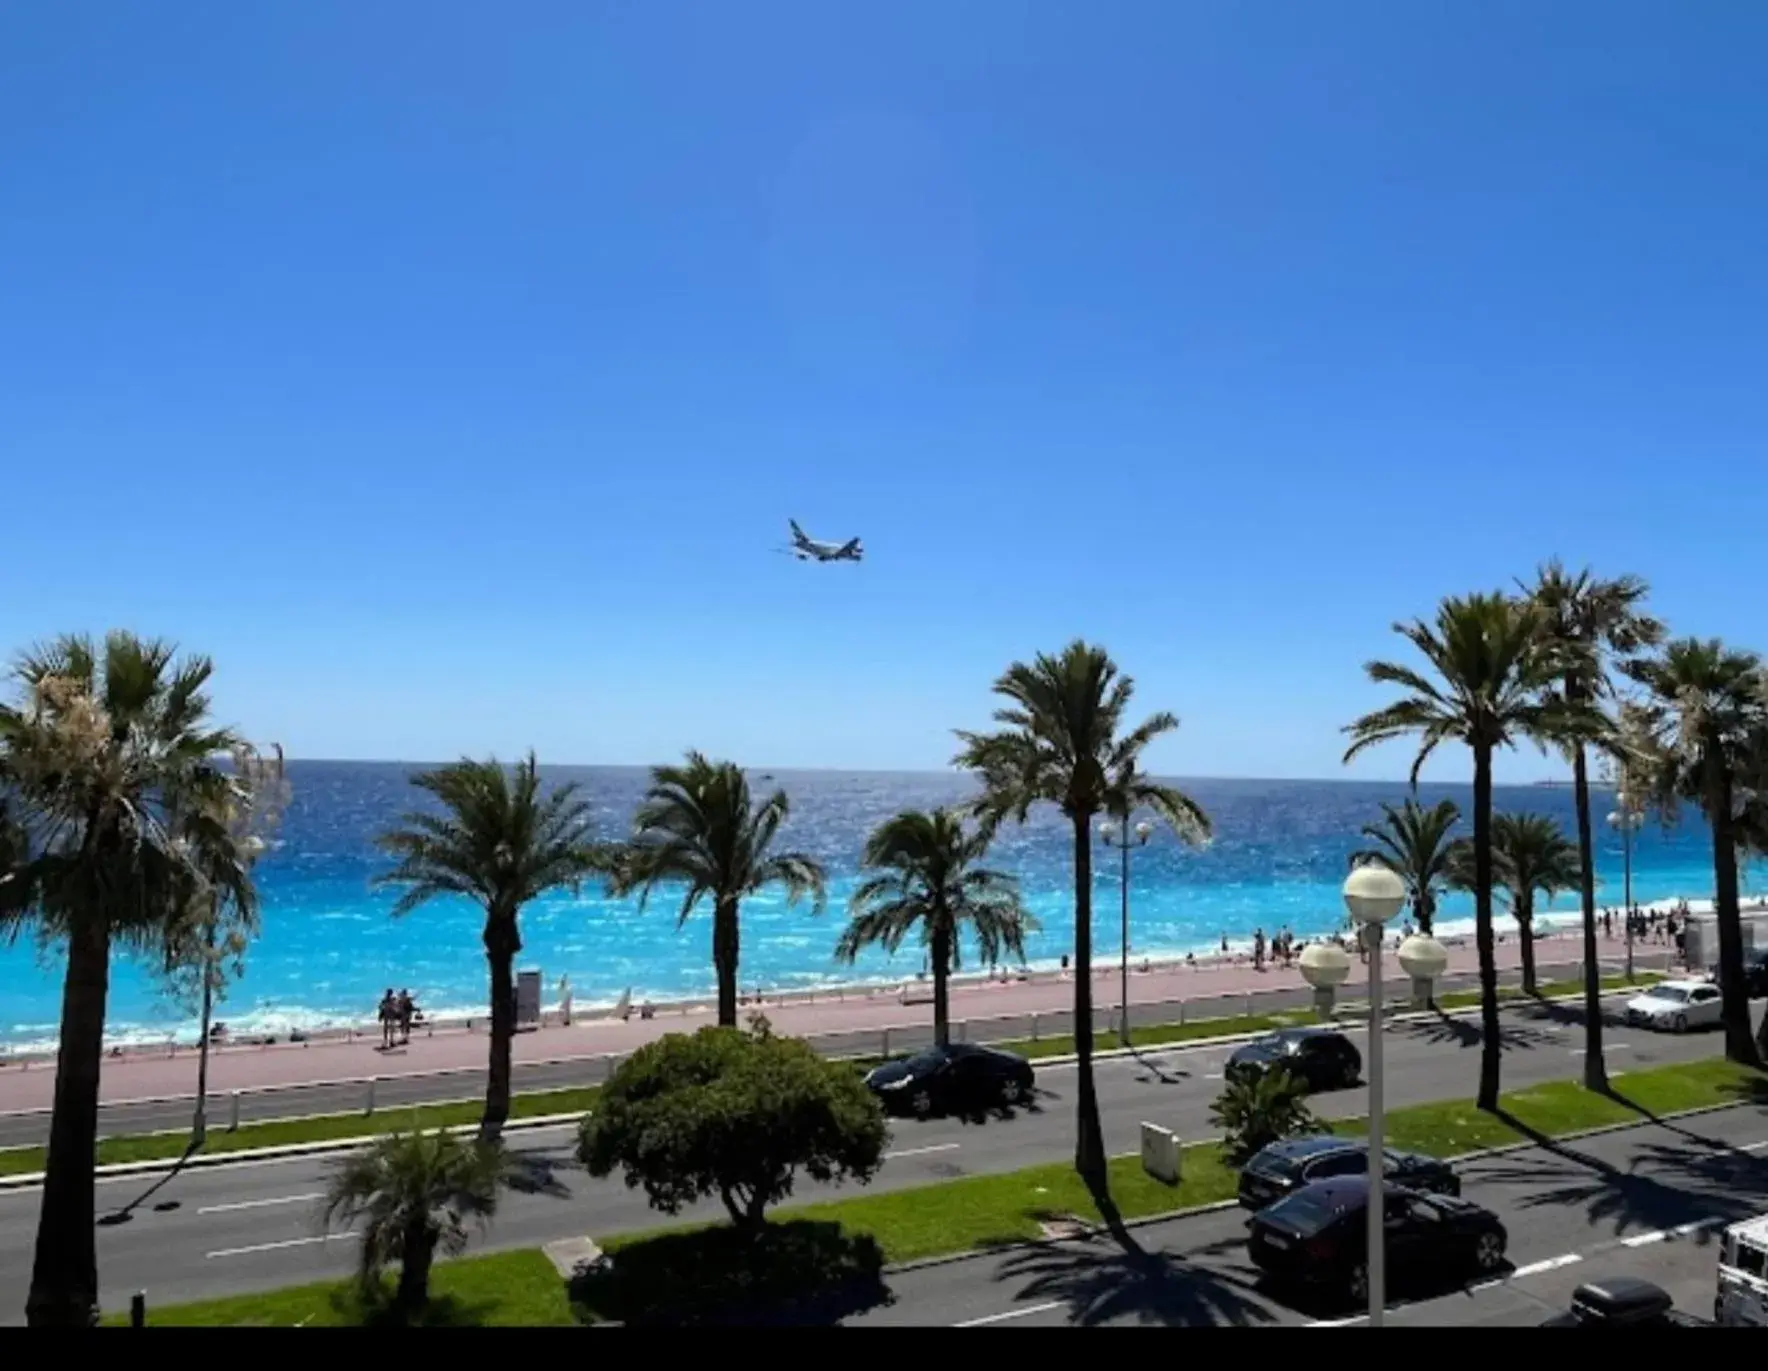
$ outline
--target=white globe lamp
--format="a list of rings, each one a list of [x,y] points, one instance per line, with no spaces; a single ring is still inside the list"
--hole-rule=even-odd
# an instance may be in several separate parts
[[[1386,867],[1371,862],[1354,868],[1345,881],[1342,892],[1345,903],[1352,919],[1363,929],[1373,929],[1378,937],[1380,929],[1398,915],[1409,895],[1403,879]]]
[[[1320,1018],[1325,1019],[1332,1017],[1337,989],[1349,978],[1352,969],[1350,959],[1343,949],[1331,942],[1314,942],[1305,947],[1298,962],[1304,980],[1314,989],[1315,1011]]]
[[[1425,1008],[1430,1002],[1434,985],[1446,969],[1449,958],[1447,949],[1437,940],[1426,934],[1416,934],[1403,941],[1398,950],[1398,960],[1412,982],[1412,1000],[1415,1008]]]

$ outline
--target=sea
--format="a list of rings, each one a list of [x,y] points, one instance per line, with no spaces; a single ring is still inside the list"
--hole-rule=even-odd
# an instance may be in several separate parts
[[[405,763],[291,761],[292,802],[258,871],[262,929],[216,1015],[236,1034],[311,1030],[370,1019],[385,988],[409,988],[427,1014],[483,1014],[488,997],[479,910],[464,899],[441,900],[395,920],[393,891],[371,889],[371,878],[386,868],[373,837],[421,802]],[[1130,857],[1131,952],[1138,960],[1203,955],[1285,928],[1304,938],[1344,926],[1339,890],[1362,826],[1410,792],[1403,784],[1353,781],[1200,779],[1178,782],[1212,816],[1214,840],[1198,851],[1160,830]],[[971,794],[971,780],[958,773],[781,772],[751,775],[756,791],[783,788],[792,805],[778,842],[815,855],[830,873],[829,900],[822,916],[771,891],[745,901],[741,918],[741,986],[771,992],[900,979],[923,970],[923,950],[907,942],[893,959],[874,949],[847,967],[832,956],[867,831],[894,812],[961,802]],[[563,975],[579,1007],[610,1003],[629,990],[634,1001],[703,997],[714,991],[708,913],[679,921],[680,898],[660,891],[646,908],[593,887],[542,897],[523,910],[519,969],[539,970],[549,1004]],[[1027,942],[1032,965],[1052,968],[1072,946],[1071,830],[1053,808],[1001,832],[988,864],[1015,874],[1041,927]],[[26,935],[0,952],[0,1046],[23,1052],[55,1041],[64,961],[60,948],[34,945]],[[1704,822],[1691,810],[1672,828],[1649,818],[1633,840],[1634,899],[1711,898],[1710,841]],[[119,953],[110,988],[108,1034],[116,1042],[194,1040],[197,1027],[187,1007],[174,1002],[152,969]],[[549,783],[575,782],[591,803],[600,836],[622,836],[649,777],[642,768],[543,768]],[[1096,847],[1095,948],[1099,959],[1116,958],[1120,948],[1120,859]],[[1619,835],[1602,822],[1612,796],[1596,793],[1599,903],[1622,903],[1623,855]],[[1498,810],[1547,814],[1575,831],[1570,788],[1529,786],[1497,789]],[[1442,932],[1471,926],[1471,898],[1450,894],[1438,914]],[[1470,810],[1470,787],[1426,784],[1417,793],[1426,804],[1446,797]],[[1543,923],[1575,917],[1576,895],[1570,893],[1541,907]],[[1760,869],[1745,872],[1746,891],[1764,888]]]

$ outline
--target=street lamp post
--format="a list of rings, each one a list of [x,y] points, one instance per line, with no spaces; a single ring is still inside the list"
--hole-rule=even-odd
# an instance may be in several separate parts
[[[1145,821],[1129,826],[1126,814],[1120,822],[1107,820],[1099,825],[1099,837],[1106,847],[1118,849],[1120,856],[1121,914],[1121,978],[1120,1039],[1125,1048],[1130,1045],[1128,1018],[1129,998],[1129,856],[1131,848],[1146,845],[1153,832],[1153,826]]]
[[[1369,955],[1369,992],[1370,1012],[1368,1078],[1369,1091],[1367,1249],[1365,1268],[1370,1326],[1381,1327],[1385,1297],[1385,1253],[1383,1051],[1381,953],[1385,925],[1396,916],[1407,901],[1407,889],[1401,877],[1385,867],[1371,863],[1354,868],[1344,883],[1342,895],[1353,922],[1358,926]]]
[[[1626,956],[1626,977],[1630,983],[1634,978],[1634,915],[1631,891],[1631,845],[1633,832],[1640,826],[1642,815],[1629,792],[1622,790],[1616,795],[1618,808],[1607,816],[1609,824],[1621,832],[1623,840],[1624,882],[1624,929]]]

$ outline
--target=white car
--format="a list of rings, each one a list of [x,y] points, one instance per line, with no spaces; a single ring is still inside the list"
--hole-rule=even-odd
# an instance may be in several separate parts
[[[1659,982],[1628,1002],[1625,1009],[1627,1023],[1679,1032],[1719,1024],[1721,1015],[1721,993],[1719,987],[1706,980],[1685,979]]]

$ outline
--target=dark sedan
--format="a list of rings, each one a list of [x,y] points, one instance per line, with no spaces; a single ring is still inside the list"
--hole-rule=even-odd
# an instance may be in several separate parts
[[[1670,1295],[1654,1283],[1637,1278],[1621,1276],[1590,1282],[1580,1286],[1574,1291],[1569,1309],[1544,1321],[1540,1327],[1706,1327],[1705,1321],[1675,1309]]]
[[[884,1063],[867,1074],[866,1082],[888,1111],[925,1117],[938,1113],[965,1113],[992,1107],[1017,1105],[1031,1098],[1036,1084],[1033,1069],[1025,1058],[1004,1050],[969,1044],[953,1044],[944,1048],[930,1047],[909,1057]]]
[[[1277,1141],[1260,1150],[1241,1170],[1238,1191],[1240,1205],[1256,1212],[1307,1184],[1342,1176],[1367,1175],[1368,1163],[1367,1144],[1361,1140],[1319,1135]],[[1385,1149],[1385,1177],[1390,1184],[1417,1191],[1455,1196],[1460,1194],[1460,1180],[1448,1163],[1426,1154]]]
[[[1273,1283],[1317,1287],[1358,1303],[1368,1300],[1366,1217],[1369,1190],[1365,1177],[1340,1177],[1307,1185],[1254,1216],[1249,1225],[1248,1256]],[[1395,1188],[1385,1192],[1386,1260],[1395,1284],[1438,1285],[1446,1278],[1497,1271],[1503,1264],[1508,1234],[1497,1216],[1468,1200]]]
[[[1745,953],[1743,964],[1743,976],[1746,993],[1751,999],[1768,997],[1768,949],[1755,949]],[[1709,978],[1718,984],[1719,978],[1719,969],[1716,963],[1708,969]]]
[[[1342,1033],[1331,1029],[1314,1027],[1283,1030],[1242,1045],[1230,1057],[1223,1071],[1228,1080],[1238,1080],[1270,1070],[1283,1071],[1303,1081],[1308,1092],[1355,1086],[1361,1077],[1362,1061],[1357,1047]]]

